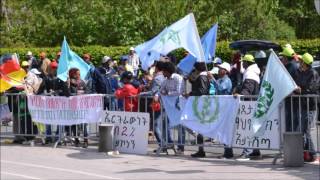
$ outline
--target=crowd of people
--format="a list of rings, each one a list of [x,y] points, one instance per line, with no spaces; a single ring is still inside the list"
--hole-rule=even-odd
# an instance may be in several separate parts
[[[190,96],[213,95],[258,95],[262,78],[265,70],[265,65],[256,63],[262,59],[267,59],[268,52],[262,51],[257,51],[253,54],[240,54],[240,52],[235,53],[231,60],[222,60],[218,56],[214,59],[212,64],[208,65],[203,62],[196,62],[193,70],[190,75],[186,76],[179,70],[174,62],[174,57],[163,56],[158,60],[147,71],[143,71],[140,67],[139,56],[135,53],[134,48],[130,48],[128,55],[121,56],[118,62],[108,56],[104,56],[101,60],[101,65],[96,67],[92,64],[90,54],[85,54],[82,56],[84,61],[89,64],[91,68],[85,80],[80,78],[80,70],[76,68],[70,69],[67,81],[65,82],[57,78],[57,70],[61,53],[57,52],[57,57],[52,61],[47,58],[44,52],[39,55],[40,59],[36,59],[32,54],[32,52],[28,52],[25,60],[21,62],[21,66],[27,73],[25,80],[26,87],[25,91],[30,94],[51,94],[61,96],[67,96],[94,93],[115,95],[116,99],[105,101],[105,106],[109,109],[113,109],[129,111],[140,111],[138,95],[143,96],[152,96],[153,100],[147,102],[150,107],[148,111],[153,111],[154,115],[154,126],[153,130],[156,138],[160,144],[166,137],[168,143],[173,143],[172,138],[170,134],[170,130],[164,131],[159,127],[161,123],[159,105],[161,95],[175,96],[176,95]],[[319,75],[312,67],[313,59],[312,55],[306,53],[301,56],[294,52],[293,48],[288,44],[279,55],[281,61],[297,84],[300,87],[294,91],[294,94],[319,94]],[[299,124],[298,116],[294,113],[292,118],[292,108],[290,100],[286,98],[286,107],[287,131],[294,131],[301,127],[306,138],[305,145],[305,149],[314,152],[310,136],[307,129],[308,118],[306,112],[302,110],[301,115],[301,120],[302,124]],[[245,149],[242,156],[251,157],[261,156],[259,150],[250,150]],[[186,129],[182,125],[179,129],[179,142],[184,143]],[[199,150],[190,156],[194,157],[204,157],[206,156],[203,146],[199,146]],[[233,153],[232,148],[226,146],[223,157],[228,158],[233,158]],[[197,137],[197,144],[203,144],[204,138],[200,133]],[[180,144],[176,152],[182,154],[184,151],[184,146]],[[303,100],[301,106],[311,102]],[[167,146],[160,150],[163,151],[173,146]],[[77,126],[71,126],[72,132]],[[309,108],[315,108],[314,103]],[[87,140],[85,137],[85,143],[87,147]],[[294,125],[290,124],[292,121]]]

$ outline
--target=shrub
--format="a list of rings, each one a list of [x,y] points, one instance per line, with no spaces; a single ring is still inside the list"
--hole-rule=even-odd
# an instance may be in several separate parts
[[[95,65],[99,65],[101,60],[103,56],[107,55],[111,57],[115,60],[119,59],[121,55],[127,54],[129,50],[129,46],[112,46],[108,47],[98,46],[86,46],[82,47],[72,47],[70,48],[80,56],[81,56],[85,53],[89,53],[92,57],[92,61]],[[57,53],[60,49],[60,47],[41,47],[39,48],[0,48],[0,54],[11,53],[17,53],[22,61],[25,59],[27,51],[31,51],[37,58],[42,51],[46,52],[49,59],[55,59]],[[290,43],[295,51],[299,54],[304,54],[302,53],[308,52],[313,55],[320,52],[320,39],[314,39],[312,40],[305,40],[283,41],[279,41],[275,42],[283,46],[288,43]],[[216,56],[220,57],[223,61],[230,61],[233,51],[229,46],[230,42],[226,41],[221,41],[217,43],[216,52]],[[173,52],[178,60],[184,57],[184,49],[179,49]]]

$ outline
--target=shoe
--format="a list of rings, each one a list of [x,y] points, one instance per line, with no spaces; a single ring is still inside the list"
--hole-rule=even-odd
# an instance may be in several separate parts
[[[305,151],[304,154],[303,158],[304,156],[304,162],[311,162],[315,161],[315,157],[312,153]]]
[[[75,146],[75,147],[79,147],[80,142],[78,138],[75,138],[74,142]]]
[[[191,157],[197,158],[201,158],[206,156],[204,151],[199,151],[193,154],[191,154]]]
[[[253,159],[258,159],[262,158],[260,151],[258,150],[259,151],[254,151],[247,156],[248,158]]]
[[[178,150],[176,151],[175,155],[184,155],[184,151],[180,149],[176,149]]]
[[[240,157],[239,157],[235,160],[240,161],[248,161],[251,159],[245,154],[241,154]]]
[[[160,153],[166,153],[167,152],[167,148],[160,148]],[[158,151],[158,149],[156,149],[152,151],[154,152],[152,153],[157,153]]]
[[[225,154],[224,153],[223,158],[230,159],[232,159],[234,157],[232,153],[232,155]]]
[[[88,139],[84,139],[84,142],[82,147],[85,148],[89,147],[88,146]]]

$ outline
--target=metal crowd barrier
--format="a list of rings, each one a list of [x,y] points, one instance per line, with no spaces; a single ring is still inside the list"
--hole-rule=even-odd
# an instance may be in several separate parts
[[[12,115],[12,123],[2,122],[0,127],[1,131],[0,138],[7,137],[15,137],[16,139],[29,140],[40,139],[43,144],[46,140],[57,141],[57,139],[62,140],[66,144],[68,141],[72,143],[75,138],[94,140],[99,136],[98,131],[99,123],[84,124],[71,126],[67,126],[45,125],[33,122],[28,112],[27,101],[26,95],[21,93],[8,93],[4,95]],[[280,115],[280,149],[274,149],[280,151],[283,144],[282,134],[285,132],[302,132],[308,143],[312,139],[313,145],[309,143],[308,151],[315,153],[320,153],[320,123],[318,114],[319,110],[318,108],[320,103],[318,95],[305,95],[301,96],[292,96],[288,97],[282,102],[282,106],[285,106],[284,114]],[[175,146],[203,146],[207,148],[222,148],[225,146],[217,142],[213,139],[205,138],[204,144],[199,145],[197,141],[197,134],[191,130],[180,126],[173,128],[169,128],[168,123],[168,117],[161,103],[160,111],[154,112],[150,105],[154,97],[145,95],[137,96],[138,100],[138,105],[137,112],[146,112],[150,114],[149,140],[149,144],[157,144],[156,138],[154,132],[157,129],[162,135],[157,152],[159,154],[163,148],[172,148]],[[114,95],[105,95],[104,100],[104,105],[108,110],[119,111],[124,111],[124,106],[125,102],[121,102],[116,99]],[[257,96],[241,96],[241,101],[252,101],[256,100]],[[185,140],[178,137],[180,132],[184,132]],[[173,142],[169,142],[169,130],[172,137]],[[129,100],[133,101],[133,97]]]

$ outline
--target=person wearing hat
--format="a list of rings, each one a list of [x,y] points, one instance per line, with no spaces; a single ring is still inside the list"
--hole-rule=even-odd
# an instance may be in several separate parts
[[[136,54],[134,48],[132,47],[130,47],[128,58],[128,65],[132,66],[133,70],[133,74],[135,77],[138,76],[138,73],[140,62],[138,55]]]
[[[113,61],[109,56],[104,56],[102,59],[100,67],[96,68],[95,75],[95,89],[97,93],[102,94],[112,94],[114,93],[118,83],[115,77],[113,76],[117,73],[116,72],[112,67]],[[109,103],[104,104],[107,106],[108,104]]]
[[[260,70],[258,66],[255,62],[254,56],[250,54],[246,54],[241,60],[244,71],[243,74],[243,80],[241,86],[241,87],[238,91],[239,94],[244,95],[257,95],[259,94],[260,86]],[[244,149],[241,157],[244,158],[257,158],[261,157],[261,155],[260,151],[255,149],[253,150]]]
[[[293,79],[295,78],[296,71],[298,70],[298,66],[299,67],[297,62],[293,60],[295,53],[293,49],[288,47],[285,47],[281,53],[279,53],[281,62],[282,62]]]
[[[140,93],[139,92],[138,88],[136,88],[131,84],[133,77],[133,73],[129,71],[126,71],[122,73],[121,78],[121,82],[123,83],[123,87],[122,88],[118,88],[115,92],[115,95],[117,99],[120,99],[124,101],[124,110],[126,111],[133,112],[137,112],[138,108],[138,100],[136,96]]]
[[[222,64],[218,65],[219,70],[217,82],[217,95],[231,95],[232,93],[232,82],[228,75],[230,73],[231,69],[230,63],[224,62]],[[233,149],[225,146],[224,151],[223,157],[226,158],[232,158],[233,156]]]
[[[129,56],[125,55],[123,56],[121,56],[120,59],[120,63],[119,68],[123,67],[122,68],[126,70],[124,71],[129,71],[133,73],[131,74],[134,74],[134,70],[132,66],[128,64]]]
[[[29,65],[29,70],[33,68],[39,68],[39,63],[35,57],[33,55],[31,51],[28,51],[26,55],[26,60],[28,61]]]
[[[25,70],[26,73],[28,73],[29,69],[29,62],[27,61],[22,61],[21,66],[21,68]]]
[[[306,151],[304,155],[304,161],[313,161],[315,157],[315,151],[313,143],[311,137],[310,132],[308,113],[311,111],[316,111],[316,103],[314,98],[298,97],[300,98],[293,98],[293,116],[292,120],[294,121],[287,124],[288,128],[293,126],[293,131],[301,131],[304,136],[304,150]],[[313,58],[309,53],[305,53],[301,58],[300,62],[300,66],[296,73],[295,79],[294,79],[298,87],[294,93],[298,95],[302,95],[319,94],[319,84],[320,82],[319,75],[316,70],[312,68]],[[298,119],[300,114],[301,120]]]

